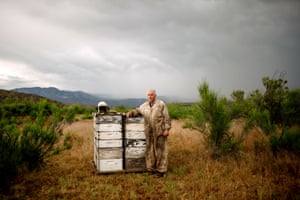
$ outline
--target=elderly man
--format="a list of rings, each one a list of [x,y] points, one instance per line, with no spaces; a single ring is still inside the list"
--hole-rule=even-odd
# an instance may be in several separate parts
[[[147,97],[148,101],[144,103],[134,110],[130,111],[125,115],[128,117],[133,117],[142,114],[144,118],[145,129],[146,141],[146,166],[148,171],[154,173],[159,177],[163,177],[167,170],[168,158],[167,139],[171,125],[167,107],[163,101],[156,98],[156,91],[152,89],[147,91]]]

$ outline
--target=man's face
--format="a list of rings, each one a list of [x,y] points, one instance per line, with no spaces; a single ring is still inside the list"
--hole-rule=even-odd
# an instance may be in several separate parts
[[[147,96],[149,103],[153,103],[154,101],[156,96],[154,92],[150,91],[147,93]]]

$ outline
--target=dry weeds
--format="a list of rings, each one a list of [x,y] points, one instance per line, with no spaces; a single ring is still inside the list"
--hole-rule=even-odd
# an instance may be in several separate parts
[[[295,199],[300,198],[300,186],[299,155],[282,152],[275,157],[270,153],[263,137],[256,130],[249,133],[243,145],[244,149],[239,158],[226,157],[220,160],[214,160],[210,158],[203,144],[203,139],[198,131],[182,128],[183,120],[173,121],[173,126],[169,138],[169,173],[164,177],[159,179],[145,173],[121,173],[105,175],[96,175],[92,164],[93,156],[93,123],[91,119],[74,123],[64,128],[64,134],[71,133],[73,145],[72,149],[66,150],[55,156],[49,158],[44,168],[40,171],[27,173],[19,177],[15,181],[10,194],[2,197],[6,199]],[[235,124],[234,130],[239,130],[238,124]]]

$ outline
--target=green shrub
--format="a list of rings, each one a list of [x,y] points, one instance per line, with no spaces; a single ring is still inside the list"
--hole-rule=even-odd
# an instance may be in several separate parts
[[[300,130],[299,128],[295,129],[297,128],[293,129],[286,130],[286,131],[283,135],[282,139],[282,143],[283,147],[287,149],[296,151],[300,152]]]
[[[272,124],[270,118],[270,112],[269,114],[268,110],[264,110],[260,111],[255,108],[254,108],[249,111],[247,121],[246,129],[248,130],[256,126],[258,126],[268,135],[274,132],[276,128],[274,124]]]
[[[76,112],[76,108],[74,109],[73,107],[69,107],[71,108],[68,108],[66,113],[65,114],[65,118],[66,122],[71,123],[75,121],[75,117],[77,113]]]
[[[57,126],[58,120],[54,117],[51,123],[47,123],[45,116],[46,112],[44,110],[45,107],[41,106],[39,114],[34,123],[26,123],[23,130],[22,134],[20,138],[20,145],[22,157],[22,161],[27,164],[30,170],[34,169],[40,166],[51,151],[58,138],[58,133],[54,130]]]
[[[9,187],[8,186],[9,181],[13,179],[18,173],[18,166],[19,166],[21,162],[20,147],[19,149],[18,138],[20,133],[17,130],[15,125],[13,124],[6,124],[5,120],[1,120],[0,123],[0,155],[0,190],[1,188],[5,190]]]
[[[287,100],[285,103],[285,114],[284,118],[287,125],[291,125],[300,124],[300,89],[296,89],[298,90],[293,90],[289,91]]]
[[[298,128],[294,128],[288,129],[283,131],[283,133],[282,137],[273,135],[270,138],[270,146],[272,150],[274,153],[279,150],[281,149],[285,149],[286,150],[300,152],[300,128],[296,127]]]
[[[236,153],[241,149],[240,146],[241,141],[238,140],[237,137],[236,137],[232,134],[228,135],[228,134],[224,136],[224,141],[225,142],[221,143],[220,148],[221,152],[231,153],[235,154]]]
[[[239,148],[240,141],[236,140],[233,134],[229,132],[230,120],[229,113],[226,109],[227,102],[226,98],[220,98],[215,92],[210,90],[208,84],[205,82],[198,86],[198,88],[201,100],[197,105],[197,109],[198,113],[196,116],[195,121],[200,128],[205,137],[207,146],[212,150],[212,155],[214,156],[218,154],[222,154],[229,151],[237,151]]]
[[[20,171],[20,169],[24,170],[28,169],[31,170],[35,169],[41,165],[46,157],[52,154],[53,146],[56,142],[60,133],[60,125],[63,113],[63,109],[58,108],[56,104],[50,104],[46,101],[41,101],[37,103],[32,103],[14,102],[10,101],[9,103],[5,103],[0,105],[0,163],[0,188],[5,189],[8,187],[9,183]]]
[[[27,164],[29,169],[32,170],[38,167],[42,164],[44,160],[49,154],[58,137],[57,136],[53,131],[43,128],[39,125],[35,124],[26,124],[25,129],[24,127],[23,133],[20,139],[21,151],[22,157],[22,161]]]
[[[282,72],[277,78],[275,77],[271,78],[267,77],[263,77],[262,80],[263,85],[265,88],[264,94],[257,90],[251,93],[247,101],[250,108],[247,115],[247,124],[246,128],[260,127],[265,133],[272,136],[270,140],[271,144],[271,148],[277,148],[279,146],[284,145],[283,142],[285,142],[283,138],[289,136],[289,134],[284,132],[294,125],[299,124],[300,112],[300,90],[289,91],[288,87],[286,86],[288,82],[287,80],[283,79],[284,74]],[[278,131],[281,131],[278,136],[277,137]]]
[[[64,141],[64,148],[67,149],[71,149],[73,145],[72,138],[72,134],[71,133],[67,133],[65,136]]]
[[[83,113],[83,114],[81,118],[82,119],[92,119],[93,117],[92,112],[88,112],[90,113]]]
[[[284,118],[285,112],[284,114],[285,108],[285,104],[287,100],[288,94],[288,89],[285,85],[289,82],[288,81],[283,79],[283,74],[280,74],[278,78],[277,79],[275,78],[263,77],[262,81],[264,86],[266,90],[263,97],[264,105],[264,109],[268,110],[270,114],[270,120],[272,124],[276,124],[280,125],[284,122]]]
[[[230,114],[229,114],[231,119],[244,118],[248,117],[247,116],[248,111],[250,107],[248,101],[247,102],[244,98],[244,91],[240,90],[234,90],[231,95],[232,100],[233,100],[230,105],[229,103],[230,109]]]
[[[175,119],[180,119],[191,118],[193,115],[194,110],[193,108],[193,104],[174,103],[173,103],[169,104],[167,104],[168,109],[170,117],[170,118]]]
[[[115,106],[111,109],[117,112],[124,113],[128,112],[129,110],[129,109],[122,105],[117,105],[119,106]]]

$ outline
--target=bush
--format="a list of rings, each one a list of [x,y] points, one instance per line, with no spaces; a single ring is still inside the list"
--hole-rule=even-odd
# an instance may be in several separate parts
[[[270,79],[269,77],[263,77],[262,81],[264,86],[266,90],[263,97],[264,105],[263,104],[264,109],[268,110],[270,114],[270,120],[272,124],[282,125],[283,122],[284,124],[284,118],[285,112],[284,114],[285,108],[285,104],[287,100],[288,94],[288,89],[285,85],[289,82],[288,81],[283,79],[283,74],[280,74],[278,78],[274,78]]]
[[[116,111],[116,112],[125,113],[129,110],[124,106],[122,105],[117,105],[119,106],[114,106],[112,109]]]
[[[29,170],[32,170],[38,167],[42,164],[44,160],[49,154],[58,138],[58,135],[54,132],[55,131],[47,128],[49,127],[44,127],[44,123],[38,124],[40,123],[35,123],[33,124],[29,123],[25,125],[23,132],[20,138],[20,146],[22,158],[22,162],[26,164],[27,164]]]
[[[15,125],[9,125],[5,123],[5,120],[1,120],[0,123],[0,175],[1,179],[0,180],[0,190],[1,188],[5,190],[6,190],[8,186],[9,181],[13,179],[18,173],[18,167],[21,162],[20,147],[19,149],[18,138],[20,133],[17,130]]]
[[[193,105],[193,104],[174,103],[173,103],[169,104],[167,104],[168,109],[170,117],[170,118],[175,119],[181,119],[190,118],[192,117],[194,112]]]
[[[83,113],[83,115],[82,115],[81,119],[92,119],[93,117],[92,112],[88,113]]]
[[[300,89],[296,90],[293,90],[289,91],[287,100],[285,103],[285,113],[284,118],[287,125],[289,125],[300,124]]]
[[[76,107],[74,108],[75,107],[72,107],[68,108],[66,113],[65,116],[65,120],[69,123],[71,123],[75,121],[75,117],[77,113],[76,112]]]
[[[195,121],[198,125],[204,134],[208,147],[213,151],[212,154],[215,155],[221,153],[229,151],[227,150],[235,151],[238,149],[239,143],[235,138],[233,134],[229,133],[228,131],[230,124],[230,120],[229,113],[226,109],[227,102],[226,98],[220,98],[215,92],[210,90],[207,83],[205,82],[198,87],[199,93],[201,97],[201,101],[197,104],[197,108],[199,114],[196,115]]]
[[[269,135],[274,132],[276,128],[274,124],[271,123],[270,118],[270,113],[266,110],[260,111],[255,108],[254,108],[249,111],[247,120],[247,124],[245,128],[248,130],[251,128],[258,126],[263,130],[265,134]]]
[[[72,139],[72,135],[69,131],[65,136],[64,141],[64,148],[67,149],[71,149],[73,145]]]
[[[298,126],[297,128],[293,128],[286,130],[283,131],[283,133],[282,137],[273,135],[273,136],[270,137],[270,146],[274,154],[277,150],[284,149],[286,150],[300,152],[300,129]]]
[[[244,98],[244,91],[240,90],[234,90],[231,95],[233,102],[231,102],[230,107],[230,118],[233,119],[242,118],[246,118],[247,116],[248,111],[250,107],[248,104],[248,103]]]
[[[53,147],[57,140],[60,133],[59,125],[61,122],[63,111],[54,104],[50,104],[46,101],[40,101],[40,102],[30,104],[26,103],[26,107],[20,105],[24,104],[16,102],[11,102],[8,104],[4,104],[0,106],[0,112],[5,108],[11,108],[1,113],[0,124],[0,174],[1,178],[0,183],[0,187],[5,190],[8,186],[10,181],[20,172],[20,169],[25,170],[27,169],[32,170],[40,166],[44,161],[44,159],[52,153]],[[21,108],[25,108],[22,110],[18,110]],[[20,116],[16,116],[17,112]],[[34,113],[34,115],[30,114]]]
[[[291,93],[286,86],[288,81],[283,79],[283,75],[282,73],[276,78],[262,77],[263,86],[266,88],[264,94],[257,90],[251,93],[248,99],[247,99],[250,109],[248,113],[248,127],[252,127],[256,126],[261,127],[266,134],[274,134],[278,130],[283,130],[297,122],[297,112],[299,116],[299,109],[296,108],[300,105],[294,99],[294,97],[300,96],[299,94],[295,93]],[[283,134],[281,131],[281,135]]]

